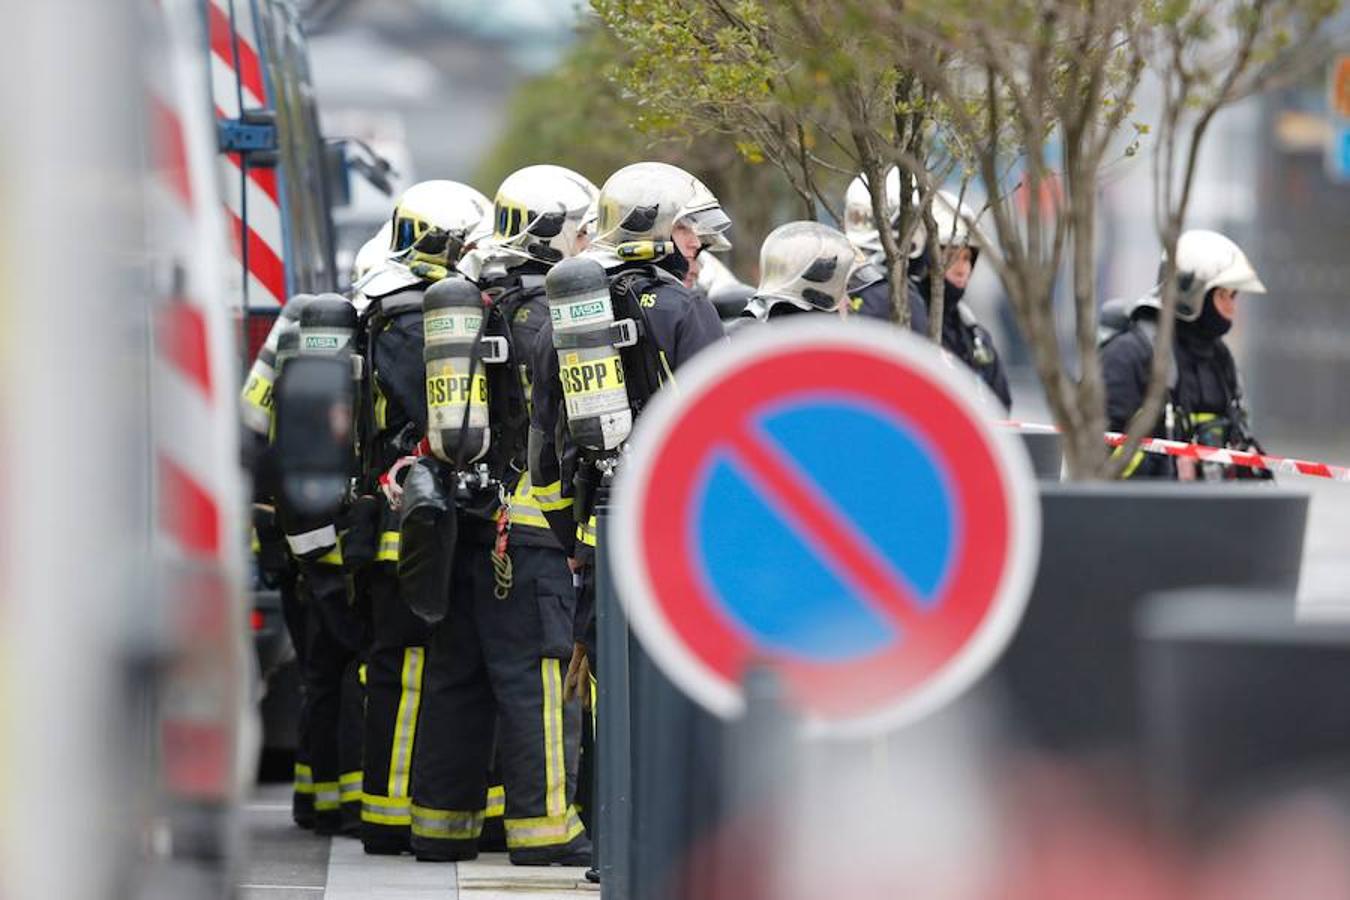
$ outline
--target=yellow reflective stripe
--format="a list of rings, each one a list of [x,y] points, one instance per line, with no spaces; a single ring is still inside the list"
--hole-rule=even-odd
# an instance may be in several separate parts
[[[1143,462],[1146,455],[1145,451],[1137,450],[1129,462],[1122,471],[1119,477],[1123,479],[1131,477]],[[1117,446],[1112,453],[1113,458],[1118,457],[1124,448]]]
[[[410,800],[406,797],[388,797],[363,792],[362,797],[363,804],[369,806],[373,809],[384,812],[407,812],[410,808]]]
[[[315,803],[315,809],[319,811],[329,811],[338,809],[340,805],[340,794],[339,783],[335,782],[318,782],[314,783]]]
[[[302,794],[313,794],[315,789],[313,784],[312,771],[311,767],[307,765],[295,762],[293,776],[294,784],[293,788],[295,793]]]
[[[396,826],[407,826],[411,824],[410,801],[406,798],[388,798],[362,792],[361,796],[362,806],[361,821],[377,824]]]
[[[1202,424],[1217,420],[1221,414],[1210,412],[1201,412],[1199,413],[1194,413],[1190,415],[1191,421],[1194,423]]]
[[[530,473],[525,470],[520,476],[512,493],[511,498],[513,506],[518,503],[524,503],[532,505],[537,505],[533,497],[533,488]]]
[[[316,561],[320,564],[342,566],[343,562],[340,546],[336,545]]]
[[[387,427],[387,399],[380,390],[376,381],[372,378],[373,391],[374,395],[373,412],[376,429],[382,431]]]
[[[582,543],[592,547],[596,546],[596,521],[593,515],[587,523],[578,523],[576,533],[576,539]]]
[[[540,502],[532,486],[527,472],[522,474],[510,498],[509,517],[512,525],[522,525],[547,530],[551,527],[543,514]]]
[[[360,801],[362,795],[362,783],[363,777],[360,771],[341,774],[339,781],[340,802],[345,803]]]
[[[518,819],[506,818],[504,824],[509,848],[525,848],[564,845],[573,840],[584,832],[584,827],[574,806],[568,809],[565,815]]]
[[[594,675],[590,675],[589,680],[590,706],[590,710],[592,730],[592,736],[598,734],[598,722],[597,718],[598,698],[598,683]]]
[[[505,793],[504,786],[500,785],[496,785],[489,788],[487,795],[487,806],[485,812],[486,818],[497,818],[504,815],[505,807]]]
[[[675,386],[675,378],[673,370],[670,365],[664,350],[658,351],[660,364],[664,371],[665,376],[662,380],[663,385],[667,383]]]
[[[559,660],[547,658],[541,661],[546,801],[545,809],[548,816],[555,817],[564,815],[566,811],[566,775],[564,762],[562,680]]]
[[[404,797],[408,795],[411,765],[424,665],[424,649],[420,647],[405,648],[401,680],[402,687],[392,750],[387,794],[392,797]]]
[[[511,510],[510,519],[512,525],[522,525],[545,529],[550,527],[548,521],[544,516],[530,512],[522,511],[514,505]]]
[[[250,551],[255,554],[261,552],[261,543],[255,528],[250,530]]]
[[[569,508],[573,502],[572,498],[563,498],[561,491],[561,481],[556,481],[548,485],[531,487],[530,494],[535,504],[541,509],[547,511],[555,511]]]
[[[458,840],[476,840],[482,832],[485,814],[484,810],[468,811],[448,810],[438,810],[419,806],[414,804],[411,808],[411,829],[413,835],[435,839]]]
[[[394,531],[381,532],[376,561],[398,562],[400,557],[401,537],[400,532]]]
[[[358,677],[359,683],[364,687],[367,683],[367,663],[361,663],[358,667]]]

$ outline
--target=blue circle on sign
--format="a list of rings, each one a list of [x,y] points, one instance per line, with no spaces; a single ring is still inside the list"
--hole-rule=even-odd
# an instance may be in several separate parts
[[[733,450],[714,453],[693,499],[690,546],[698,548],[700,572],[724,615],[762,647],[823,664],[860,659],[905,642],[897,623],[881,615],[856,583],[820,555],[817,542],[794,526],[772,491]],[[859,398],[826,395],[765,408],[751,424],[751,437],[779,456],[815,494],[817,501],[831,506],[872,543],[896,580],[906,584],[920,608],[930,608],[940,597],[953,560],[959,525],[957,508],[946,473],[934,464],[937,455],[917,431]],[[848,455],[850,447],[867,447],[871,451],[865,459]],[[737,540],[752,533],[756,540]],[[903,496],[893,486],[904,485]]]

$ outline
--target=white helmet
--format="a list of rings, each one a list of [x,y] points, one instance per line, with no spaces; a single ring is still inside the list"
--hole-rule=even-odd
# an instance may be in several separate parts
[[[1205,297],[1216,287],[1264,295],[1266,289],[1246,256],[1236,244],[1224,235],[1208,230],[1188,230],[1181,235],[1177,244],[1177,278],[1178,296],[1176,316],[1183,321],[1196,321],[1203,311]],[[1161,276],[1159,284],[1135,306],[1161,309]],[[1166,265],[1165,252],[1160,269]]]
[[[424,280],[433,281],[445,277],[466,249],[490,234],[491,204],[485,196],[468,185],[448,180],[432,180],[413,185],[400,198],[391,217],[390,253],[405,263],[410,271]]]
[[[354,305],[360,310],[364,309],[374,295],[371,285],[385,268],[391,266],[389,255],[390,236],[392,232],[392,222],[386,221],[373,237],[364,243],[355,255],[352,266],[350,295]],[[394,262],[393,266],[404,270],[405,274],[402,279],[411,284],[411,277],[402,265]]]
[[[386,221],[377,232],[357,252],[354,258],[351,279],[354,284],[359,282],[372,270],[385,262],[388,258],[392,232],[392,221]]]
[[[850,184],[846,192],[845,203],[845,233],[853,245],[873,259],[880,257],[883,252],[880,236],[873,217],[871,195],[863,175],[859,175]],[[885,212],[893,227],[897,224],[900,204],[900,177],[898,168],[892,167],[886,175]],[[909,258],[915,258],[922,254],[925,243],[925,231],[921,223],[911,236],[908,252]],[[916,194],[915,203],[919,200]]]
[[[855,248],[844,234],[831,227],[812,221],[798,221],[779,226],[767,236],[761,250],[760,263],[761,279],[755,295],[764,300],[766,313],[780,303],[787,303],[801,310],[836,311],[845,299],[849,277],[857,261]]]
[[[552,264],[576,254],[580,248],[578,239],[585,227],[588,215],[594,208],[598,192],[591,182],[572,170],[557,165],[532,165],[516,171],[504,180],[497,192],[494,204],[493,247],[507,254],[548,264]]]
[[[586,253],[609,268],[631,260],[662,258],[676,252],[671,240],[677,222],[688,224],[700,238],[707,249],[718,251],[731,248],[723,233],[732,225],[717,199],[705,185],[691,174],[675,166],[657,162],[643,162],[625,166],[610,176],[599,191],[595,239]]]
[[[955,246],[967,246],[976,251],[985,246],[986,240],[976,220],[975,213],[954,194],[943,189],[935,194],[931,208],[931,212],[937,228],[938,245],[942,247]]]

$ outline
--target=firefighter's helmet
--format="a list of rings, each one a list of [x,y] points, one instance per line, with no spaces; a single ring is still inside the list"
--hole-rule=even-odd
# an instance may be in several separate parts
[[[870,259],[876,260],[883,252],[880,235],[874,220],[871,196],[867,182],[860,174],[850,184],[846,192],[844,230],[850,241]],[[898,169],[893,167],[888,172],[885,181],[885,210],[887,219],[894,228],[897,224],[900,211],[900,178]],[[925,243],[925,232],[921,223],[914,230],[906,251],[910,258],[915,258],[922,254]]]
[[[1202,314],[1205,298],[1212,289],[1221,288],[1264,295],[1266,289],[1245,254],[1232,240],[1217,232],[1197,229],[1184,232],[1177,242],[1177,268],[1176,281],[1178,292],[1176,316],[1183,321],[1195,321]],[[1166,266],[1166,257],[1164,253],[1159,275],[1159,284],[1138,302],[1137,307],[1161,309],[1162,274]]]
[[[392,230],[392,221],[386,221],[381,227],[357,252],[354,258],[351,276],[352,283],[357,284],[375,268],[385,263],[389,258]]]
[[[412,273],[425,281],[435,281],[446,276],[464,252],[490,233],[492,205],[485,196],[470,186],[447,180],[433,180],[416,184],[406,190],[400,198],[391,217],[390,254],[404,263]]]
[[[707,187],[693,175],[675,166],[658,162],[643,162],[627,166],[614,173],[600,189],[594,239],[588,254],[608,268],[634,259],[661,259],[677,251],[671,238],[677,223],[686,224],[698,235],[705,249],[716,251],[729,249],[731,245],[725,234],[731,223],[717,199]]]
[[[849,277],[857,261],[856,252],[847,236],[833,228],[816,222],[800,221],[779,226],[767,236],[761,250],[760,263],[761,279],[755,295],[763,300],[767,311],[780,303],[786,303],[802,310],[836,311],[844,301]]]
[[[494,204],[494,227],[492,241],[495,248],[511,255],[550,264],[575,255],[580,249],[579,241],[588,223],[588,216],[593,216],[598,191],[590,181],[572,170],[557,165],[533,165],[516,171],[504,180],[497,192]]]

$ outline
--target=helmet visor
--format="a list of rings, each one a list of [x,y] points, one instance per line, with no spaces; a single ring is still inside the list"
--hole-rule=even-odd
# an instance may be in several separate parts
[[[403,216],[396,216],[393,221],[392,237],[390,250],[395,253],[402,253],[411,248],[428,229],[427,224],[411,217]]]
[[[720,236],[731,227],[731,221],[722,209],[718,207],[695,211],[682,216],[678,221],[687,225],[701,238],[708,239]]]
[[[449,232],[437,227],[431,227],[416,240],[412,246],[414,252],[424,256],[453,263],[459,259],[465,248],[465,242],[462,235]]]

